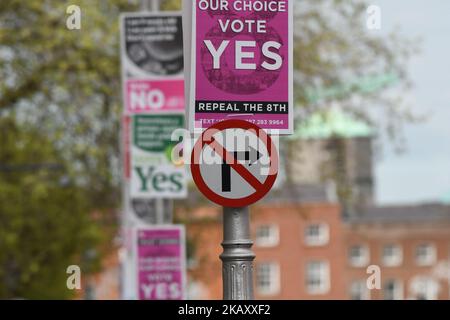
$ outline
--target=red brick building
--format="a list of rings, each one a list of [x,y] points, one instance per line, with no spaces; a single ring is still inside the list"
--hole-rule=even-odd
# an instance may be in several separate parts
[[[288,206],[280,205],[253,207],[251,211],[252,227],[252,233],[255,243],[253,248],[256,254],[255,266],[256,296],[262,299],[306,299],[316,297],[320,299],[341,299],[340,290],[343,284],[339,275],[344,272],[343,253],[340,244],[342,240],[342,230],[339,225],[339,208],[335,205],[330,204],[324,205],[306,204],[299,206]],[[207,221],[195,220],[188,225],[188,233],[195,244],[195,257],[190,264],[190,273],[193,281],[201,288],[198,298],[215,299],[222,299],[221,262],[218,257],[222,250],[220,245],[222,238],[222,229],[219,210],[210,209],[212,214]],[[326,279],[306,283],[305,274],[317,271],[311,269],[315,265],[331,275]],[[313,233],[310,229],[326,224],[326,234],[323,239],[307,236],[308,232]],[[331,242],[331,238],[340,240]],[[331,278],[335,279],[332,283]]]
[[[256,256],[254,273],[256,299],[449,299],[450,219],[450,207],[441,205],[399,207],[370,208],[346,220],[342,219],[340,207],[326,200],[326,194],[314,192],[292,190],[287,198],[286,191],[282,194],[273,194],[261,204],[251,208],[252,232]],[[200,299],[221,299],[222,295],[220,254],[222,250],[220,243],[222,239],[221,213],[216,206],[197,208],[184,215],[188,220],[188,234],[191,242],[190,279],[190,297]],[[367,281],[374,271],[379,270],[378,281]]]
[[[330,201],[324,188],[312,187],[292,187],[284,190],[275,190],[260,204],[251,207],[251,226],[254,243],[253,249],[256,254],[254,266],[255,291],[256,299],[450,299],[450,206],[437,205],[378,207],[369,208],[343,219],[340,206]],[[177,219],[187,226],[188,273],[189,277],[188,297],[192,299],[222,299],[221,263],[219,256],[222,251],[222,214],[219,206],[208,204],[198,207],[191,207],[187,204],[177,211]],[[119,257],[115,252],[105,260],[105,272],[89,279],[86,284],[86,296],[97,299],[119,299]],[[379,277],[373,280],[373,272],[379,272]],[[193,203],[198,204],[200,199],[193,199]]]
[[[368,209],[360,215],[353,218],[343,224],[344,236],[344,243],[347,253],[346,276],[347,290],[353,298],[368,299],[450,299],[450,290],[449,286],[450,276],[450,206],[434,205],[385,207]],[[367,278],[366,268],[370,265],[378,265],[381,270],[381,290],[369,290],[364,285]]]

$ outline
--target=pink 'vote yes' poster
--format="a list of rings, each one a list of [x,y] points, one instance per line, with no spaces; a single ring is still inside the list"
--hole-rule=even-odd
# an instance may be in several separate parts
[[[194,123],[194,131],[200,131],[220,121],[232,119],[242,119],[253,123],[273,133],[288,134],[292,133],[293,120],[292,45],[292,0],[194,0],[191,57],[190,124]]]
[[[136,230],[137,260],[138,294],[139,300],[180,300],[185,299],[185,289],[186,277],[185,272],[186,268],[185,245],[185,231],[183,226],[179,225],[173,225],[169,226],[161,226],[149,228],[141,228]]]

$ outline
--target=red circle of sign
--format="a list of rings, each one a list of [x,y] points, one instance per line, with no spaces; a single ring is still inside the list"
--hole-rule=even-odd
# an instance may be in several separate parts
[[[271,138],[259,127],[249,122],[242,120],[226,120],[213,125],[203,132],[195,144],[191,157],[191,170],[194,181],[201,192],[210,200],[220,205],[228,207],[242,207],[247,206],[256,202],[266,195],[272,187],[278,174],[278,170],[274,170],[274,167],[278,165],[278,157],[276,149]],[[262,188],[249,196],[242,198],[232,199],[221,196],[217,194],[207,186],[200,172],[200,155],[205,145],[209,144],[204,139],[205,134],[209,134],[209,130],[216,130],[221,131],[233,128],[240,128],[246,130],[253,129],[258,133],[258,137],[261,137],[268,150],[270,161],[270,167],[269,172],[276,172],[276,173],[269,175],[262,184]],[[270,142],[270,148],[266,145]]]

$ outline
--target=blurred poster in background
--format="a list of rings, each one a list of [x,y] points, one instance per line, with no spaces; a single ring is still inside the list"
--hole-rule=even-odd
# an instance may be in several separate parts
[[[126,119],[122,128],[124,169],[123,205],[124,209],[123,229],[125,234],[134,234],[135,228],[150,228],[163,221],[170,221],[173,208],[170,199],[178,199],[187,197],[187,176],[184,164],[174,164],[171,158],[172,150],[177,143],[171,141],[172,132],[179,128],[184,128],[185,117],[182,22],[181,14],[168,12],[135,12],[121,14],[121,45],[123,114]],[[183,247],[170,248],[161,244],[161,251],[157,250],[159,242],[155,240],[154,246],[135,246],[135,237],[132,241],[125,242],[127,255],[124,261],[123,276],[123,298],[131,299],[181,299],[183,290],[180,276],[171,272],[173,283],[167,283],[167,287],[159,282],[158,269],[154,275],[147,274],[145,270],[137,269],[143,263],[141,258],[161,254],[162,260],[167,252],[172,253],[175,249],[180,253]],[[172,235],[171,231],[139,231],[137,243],[143,243],[147,237]],[[176,238],[180,245],[184,245],[184,231],[175,228]],[[144,291],[155,285],[155,291]],[[138,289],[143,284],[146,289]]]
[[[185,243],[185,233],[184,226],[180,225],[160,227],[161,226],[136,230],[137,260],[137,268],[138,296],[139,300],[180,300],[185,299],[186,269]]]

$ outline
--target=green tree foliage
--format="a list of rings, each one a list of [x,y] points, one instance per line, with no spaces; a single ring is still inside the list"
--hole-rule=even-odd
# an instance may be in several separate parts
[[[76,1],[81,8],[82,30],[70,30],[66,29],[66,9],[73,2],[56,0],[49,1],[33,0],[28,1],[6,0],[0,2],[0,238],[0,298],[72,298],[74,293],[66,288],[66,267],[72,264],[80,264],[84,273],[94,267],[83,259],[85,253],[99,246],[100,240],[105,238],[104,226],[100,231],[99,222],[91,219],[92,211],[119,207],[120,198],[118,160],[121,99],[119,57],[118,17],[120,12],[137,10],[140,6],[139,1],[118,0],[112,1]]]
[[[24,1],[7,0],[0,3],[0,34],[1,52],[0,65],[1,79],[8,79],[0,84],[0,111],[4,114],[14,109],[22,123],[41,128],[41,132],[49,137],[66,161],[73,163],[69,168],[71,176],[77,179],[78,183],[90,189],[90,202],[100,206],[110,207],[117,204],[118,194],[117,188],[118,178],[117,164],[120,104],[120,73],[118,51],[118,16],[121,11],[131,10],[127,1],[78,1],[82,14],[82,30],[67,30],[66,25],[66,9],[70,2],[62,1]]]
[[[92,223],[85,194],[86,190],[80,189],[66,174],[64,161],[53,146],[53,142],[41,134],[37,128],[20,127],[16,124],[16,120],[10,117],[0,119],[1,146],[0,151],[0,298],[70,298],[74,293],[66,288],[66,269],[69,265],[81,263],[80,254],[95,246],[100,239],[101,235],[96,225]],[[83,270],[90,270],[91,265],[81,264]]]
[[[311,114],[321,110],[326,110],[334,103],[339,105],[345,111],[367,122],[390,136],[395,143],[401,143],[402,126],[406,122],[418,121],[419,117],[415,115],[398,95],[393,95],[388,85],[372,90],[360,90],[365,80],[393,75],[404,93],[410,86],[406,65],[410,57],[418,51],[416,42],[403,37],[397,32],[393,32],[388,36],[381,37],[380,30],[370,30],[365,26],[369,16],[367,12],[370,2],[358,0],[300,0],[296,2],[294,41],[295,96],[298,104],[297,117],[300,122]],[[320,90],[328,88],[345,88],[345,94],[314,102],[307,93],[313,89]]]
[[[181,1],[179,0],[164,0],[162,1],[161,2],[161,8],[164,10],[181,10]]]
[[[141,0],[81,0],[75,1],[47,0],[0,0],[0,165],[10,166],[38,163],[58,163],[63,165],[63,173],[43,170],[0,172],[0,297],[66,297],[70,295],[65,288],[65,267],[86,250],[95,246],[100,235],[94,222],[89,219],[89,212],[120,207],[120,118],[122,106],[119,52],[119,13],[139,10]],[[300,0],[296,2],[295,35],[295,73],[299,121],[314,111],[328,107],[330,102],[308,103],[306,88],[339,85],[363,76],[394,72],[406,80],[403,63],[410,52],[409,44],[396,37],[383,41],[365,28],[365,2],[357,0]],[[367,101],[378,102],[386,109],[382,123],[392,123],[387,127],[392,133],[397,126],[393,125],[410,118],[407,110],[400,109],[394,98],[356,91],[353,95],[338,98],[343,107],[373,122],[374,117],[367,109]],[[81,9],[81,30],[68,30],[66,26],[67,6],[77,4]],[[180,0],[164,0],[161,5],[164,10],[180,9]]]

